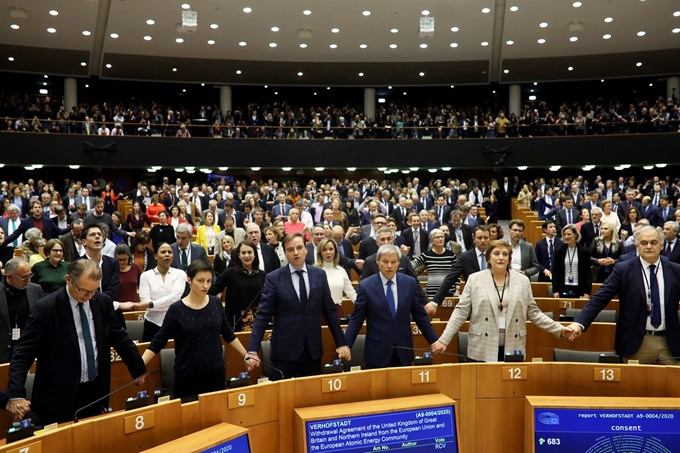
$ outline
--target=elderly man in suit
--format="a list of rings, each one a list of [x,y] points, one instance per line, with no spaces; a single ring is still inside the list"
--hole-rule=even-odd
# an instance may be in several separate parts
[[[664,224],[663,229],[664,242],[663,247],[662,255],[667,257],[671,261],[677,264],[680,264],[680,245],[678,239],[678,235],[680,232],[680,224],[674,221],[669,221]]]
[[[460,244],[463,251],[469,250],[474,247],[472,238],[473,234],[473,228],[463,223],[463,217],[460,210],[453,210],[450,215],[451,222],[449,225],[450,236],[451,240]]]
[[[321,316],[323,316],[334,339],[339,357],[349,360],[351,355],[342,332],[328,284],[326,274],[322,269],[306,265],[305,260],[307,252],[302,234],[289,234],[284,238],[283,243],[288,265],[267,274],[255,322],[247,350],[246,361],[249,371],[259,364],[258,353],[263,336],[273,315],[274,324],[271,340],[271,361],[273,368],[281,370],[283,377],[274,372],[274,380],[321,374],[321,358],[323,354],[323,346],[321,336]]]
[[[246,240],[246,234],[244,228],[239,228],[235,226],[235,220],[233,216],[227,215],[224,220],[223,224],[224,226],[223,230],[219,232],[216,236],[216,255],[222,254],[221,242],[224,237],[228,235],[232,237],[236,246],[242,242]]]
[[[399,272],[401,253],[394,244],[384,244],[378,251],[376,258],[380,272],[361,281],[357,290],[357,297],[351,319],[344,336],[348,345],[352,346],[365,320],[367,324],[364,358],[368,369],[411,365],[414,358],[411,319],[414,320],[428,342],[432,345],[438,338],[423,307],[425,301],[421,299],[421,293],[417,291],[419,284],[415,279]]]
[[[62,242],[64,249],[64,261],[71,263],[80,257],[85,253],[85,249],[81,241],[81,235],[84,225],[83,219],[77,219],[72,222],[71,226],[72,230],[68,233],[59,237]]]
[[[88,260],[78,260],[69,265],[66,278],[66,286],[35,303],[24,331],[12,354],[7,395],[11,400],[11,411],[27,406],[25,384],[27,374],[37,356],[37,364],[31,408],[40,418],[41,424],[59,423],[72,421],[76,411],[109,393],[111,378],[110,350],[112,346],[126,365],[132,377],[137,379],[147,371],[136,347],[116,318],[111,300],[106,294],[98,292],[102,276],[102,270],[95,262]],[[96,404],[80,412],[81,417],[95,416],[102,412],[102,407],[108,407],[108,402],[105,398],[100,404]]]
[[[4,236],[5,238],[9,236],[21,227],[20,210],[18,206],[11,203],[7,209],[8,217],[0,218],[0,227],[4,232]],[[23,237],[19,234],[12,243],[5,243],[5,245],[17,248],[20,246],[23,241]]]
[[[0,363],[6,363],[10,361],[12,348],[20,338],[28,320],[30,311],[34,306],[35,302],[43,297],[43,291],[40,285],[31,283],[31,267],[26,259],[21,257],[11,259],[4,264],[5,277],[0,285]]]
[[[645,364],[677,365],[680,354],[680,324],[677,313],[680,296],[680,265],[661,258],[664,240],[660,232],[650,226],[644,226],[635,233],[635,242],[639,256],[617,264],[612,273],[597,292],[590,299],[574,322],[570,326],[574,332],[570,339],[575,339],[590,326],[599,312],[616,296],[620,301],[615,338],[614,349],[626,362],[633,359]]]
[[[54,222],[50,219],[49,215],[43,212],[43,204],[39,201],[35,201],[31,203],[31,214],[26,218],[21,220],[20,226],[12,233],[7,236],[3,245],[8,245],[12,243],[17,239],[23,235],[31,228],[37,228],[41,230],[43,239],[47,240],[58,237],[69,232],[70,228],[61,229],[56,226]]]
[[[178,225],[175,231],[177,239],[177,242],[171,245],[173,253],[173,259],[171,267],[185,271],[189,264],[194,261],[199,260],[209,261],[204,248],[199,245],[191,243],[191,238],[193,231],[192,227],[187,223],[183,223]]]
[[[255,248],[258,255],[260,270],[269,273],[279,268],[281,263],[274,249],[269,244],[261,241],[262,235],[260,228],[256,223],[249,223],[246,228],[246,238],[244,242],[251,244]],[[236,249],[232,253],[232,259],[229,265],[233,266],[237,257]]]
[[[511,220],[509,224],[509,243],[512,249],[511,269],[525,275],[529,278],[538,273],[538,263],[534,249],[532,245],[521,238],[525,227],[523,220]]]

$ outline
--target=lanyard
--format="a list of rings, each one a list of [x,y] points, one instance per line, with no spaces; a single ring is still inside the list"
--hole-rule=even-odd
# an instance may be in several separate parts
[[[574,252],[573,252],[570,257],[569,249],[571,248],[567,247],[567,256],[569,264],[569,273],[573,275],[572,267],[574,258],[577,252],[577,250],[575,246],[574,248]]]
[[[494,278],[494,287],[498,296],[499,300],[499,309],[502,313],[503,309],[503,304],[504,294],[507,286],[509,286],[508,283],[508,274],[506,270],[505,278],[503,286],[502,291],[503,292],[499,291]],[[493,274],[492,277],[493,279]]]
[[[647,308],[650,316],[652,316],[653,306],[651,300],[651,282],[647,276],[647,271],[643,268],[643,275],[645,282],[647,286]],[[657,280],[657,275],[659,271],[660,265],[660,261],[658,266],[657,264],[654,274],[654,279]]]

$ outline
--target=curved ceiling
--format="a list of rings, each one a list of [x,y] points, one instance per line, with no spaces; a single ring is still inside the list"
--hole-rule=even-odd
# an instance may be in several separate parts
[[[582,79],[680,73],[680,2],[665,0],[455,0],[324,1],[216,0],[0,0],[0,70],[114,78],[242,84],[255,83],[318,85],[457,84]],[[418,23],[425,9],[436,22],[433,37],[420,37]],[[181,29],[183,6],[197,13],[198,25],[194,32]]]

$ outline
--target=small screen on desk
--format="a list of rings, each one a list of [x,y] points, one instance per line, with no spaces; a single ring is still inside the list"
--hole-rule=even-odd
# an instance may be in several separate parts
[[[245,434],[238,437],[225,442],[210,448],[202,451],[201,453],[249,453],[251,452],[249,444],[248,436],[249,435]]]
[[[564,409],[534,408],[535,446],[535,453],[675,453],[680,452],[680,411],[672,410],[620,409],[613,410],[591,409]]]
[[[402,411],[310,421],[306,423],[307,452],[348,453],[364,453],[382,450],[389,451],[407,451],[411,453],[426,453],[439,451],[458,452],[454,406],[444,406],[434,408]]]

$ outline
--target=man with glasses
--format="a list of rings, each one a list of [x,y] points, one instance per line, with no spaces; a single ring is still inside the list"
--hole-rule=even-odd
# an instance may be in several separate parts
[[[523,220],[511,220],[509,224],[509,244],[512,246],[511,269],[530,278],[532,276],[538,273],[538,261],[533,246],[529,243],[523,240],[522,237],[525,226]]]
[[[17,257],[11,259],[4,264],[5,275],[0,286],[0,317],[2,321],[0,325],[0,363],[8,363],[10,359],[12,349],[21,336],[28,320],[30,311],[36,301],[44,296],[41,286],[31,282],[32,275],[29,263],[25,258]]]
[[[386,219],[381,213],[374,218],[372,225],[374,231],[374,235],[370,238],[361,241],[359,248],[359,259],[365,260],[369,256],[377,253],[379,246],[375,244],[377,243],[371,238],[375,236],[375,232],[385,226],[386,226]]]
[[[136,347],[117,320],[109,297],[98,291],[101,284],[102,270],[95,261],[82,259],[71,263],[68,268],[65,287],[45,297],[33,306],[25,329],[12,354],[7,395],[10,400],[8,410],[17,418],[24,414],[29,406],[37,415],[42,425],[72,421],[77,410],[108,394],[110,390],[111,372],[110,348],[113,347],[126,365],[133,379],[141,376],[147,371]],[[31,404],[24,399],[26,394],[25,386],[27,374],[37,357],[37,364]],[[108,406],[108,399],[104,400],[78,413],[80,418],[98,415]]]

